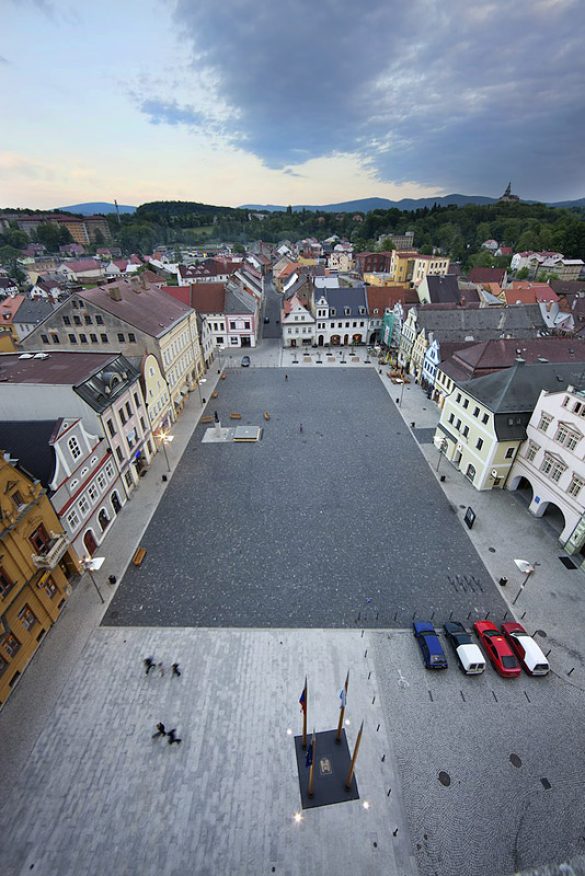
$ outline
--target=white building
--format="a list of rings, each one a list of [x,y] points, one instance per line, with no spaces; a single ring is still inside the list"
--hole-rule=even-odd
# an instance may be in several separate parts
[[[284,347],[311,346],[315,340],[315,327],[316,321],[310,310],[303,306],[297,295],[293,295],[291,299],[284,301],[281,316],[281,322],[283,342]]]
[[[527,439],[521,447],[510,472],[507,488],[513,490],[529,485],[532,492],[529,510],[535,517],[542,517],[551,506],[555,506],[562,514],[563,522],[559,537],[562,544],[568,540],[585,512],[585,463],[584,459],[585,441],[585,393],[568,386],[566,390],[549,392],[542,391],[527,427]]]

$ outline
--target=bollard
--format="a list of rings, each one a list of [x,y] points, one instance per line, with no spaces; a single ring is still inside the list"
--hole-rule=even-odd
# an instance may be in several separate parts
[[[504,616],[503,620],[505,621],[508,615],[508,611],[506,611],[504,615]]]
[[[381,762],[385,762],[386,756],[385,754],[384,754],[381,759]]]
[[[378,620],[379,614],[379,612],[376,612],[376,620]]]
[[[433,611],[431,615],[431,621],[435,620],[434,619],[435,611]]]
[[[568,675],[569,677],[573,672],[575,667],[574,667],[567,673]]]
[[[380,726],[382,725],[378,724],[377,727],[376,732],[379,732]]]
[[[453,616],[453,611],[450,611],[449,616],[449,621],[451,621]]]
[[[367,651],[367,648],[364,654],[364,658],[367,658],[368,649]]]
[[[468,614],[467,619],[470,620],[471,614],[472,613],[471,610]]]
[[[391,788],[389,788],[387,793],[387,797],[389,797],[391,792]]]
[[[360,620],[361,620],[361,610],[358,614],[357,619]]]
[[[506,586],[506,585],[508,581],[507,577],[503,576],[499,578],[499,582],[498,583],[502,586]]]
[[[416,615],[416,610],[413,614],[412,619],[414,622]]]
[[[552,650],[553,649],[549,649],[545,656],[548,658]]]
[[[371,670],[368,674],[368,679],[369,681],[372,673],[372,672]]]
[[[372,700],[372,705],[374,705],[376,698],[375,694]]]
[[[522,614],[521,619],[522,620],[523,620],[527,612],[526,611]]]
[[[361,634],[362,639],[364,635],[364,630],[362,629]]]
[[[394,622],[398,621],[397,620],[397,610],[394,615]]]
[[[485,617],[486,622],[489,618],[490,612],[488,611]]]

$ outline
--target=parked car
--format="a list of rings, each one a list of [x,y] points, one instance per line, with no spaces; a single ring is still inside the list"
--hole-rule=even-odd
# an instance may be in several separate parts
[[[518,677],[521,673],[521,668],[507,640],[494,623],[490,621],[476,621],[474,625],[474,629],[494,668],[499,675],[505,678]]]
[[[525,671],[530,675],[535,676],[544,676],[549,672],[550,666],[546,657],[539,646],[534,640],[526,631],[522,625],[516,622],[506,622],[502,624],[501,629],[512,648]]]
[[[250,357],[248,355],[244,355],[241,360],[241,367],[249,367],[251,363]]]
[[[449,622],[444,624],[444,628],[447,640],[449,641],[454,650],[461,670],[468,675],[478,675],[484,672],[486,664],[485,659],[478,645],[474,643],[469,633],[460,622]]]
[[[427,621],[415,621],[413,624],[413,632],[421,651],[426,669],[436,670],[448,668],[448,662],[435,629],[432,623]]]

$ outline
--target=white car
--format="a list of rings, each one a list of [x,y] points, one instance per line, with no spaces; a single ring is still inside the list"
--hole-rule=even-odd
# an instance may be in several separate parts
[[[529,675],[536,676],[545,676],[550,670],[550,666],[546,657],[540,647],[535,641],[526,631],[522,625],[516,622],[507,622],[502,624],[502,631],[519,661],[524,669]]]
[[[446,637],[454,649],[461,670],[467,675],[478,675],[484,672],[486,665],[485,659],[478,645],[473,642],[470,635],[462,624],[458,622],[449,622],[444,624],[444,628]]]

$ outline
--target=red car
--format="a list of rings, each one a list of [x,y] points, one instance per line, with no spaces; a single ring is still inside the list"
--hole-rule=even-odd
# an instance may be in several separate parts
[[[514,622],[507,622],[502,624],[502,630],[517,657],[524,669],[529,675],[536,676],[543,676],[549,673],[550,667],[546,657],[538,645],[521,624]]]
[[[473,626],[494,668],[499,675],[505,678],[518,677],[521,673],[521,668],[509,643],[494,623],[490,621],[476,621]]]

